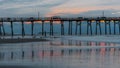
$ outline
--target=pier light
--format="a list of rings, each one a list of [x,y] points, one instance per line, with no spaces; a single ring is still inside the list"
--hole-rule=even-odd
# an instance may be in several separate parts
[[[36,23],[41,23],[41,21],[33,21]]]
[[[111,22],[114,22],[114,20],[111,20]]]
[[[32,24],[30,23],[32,22],[29,21],[25,22],[25,24]]]
[[[50,23],[50,21],[46,21],[48,20],[44,21],[46,23]]]
[[[54,21],[53,23],[56,24],[60,24],[62,22],[58,21]]]
[[[61,17],[59,16],[54,16],[50,18],[53,20],[55,20],[60,21]]]
[[[106,21],[104,20],[100,20],[101,23],[104,23]]]
[[[91,22],[95,22],[95,20],[91,20]]]

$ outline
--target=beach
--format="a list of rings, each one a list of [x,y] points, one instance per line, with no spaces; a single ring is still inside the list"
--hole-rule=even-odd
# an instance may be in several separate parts
[[[41,37],[38,38],[37,36],[36,38],[31,37],[27,37],[21,38],[23,37],[17,38],[16,37],[12,38],[8,37],[10,38],[5,37],[7,38],[1,38],[0,40],[0,44],[11,43],[20,43],[33,42],[37,42],[48,41],[53,40],[57,38],[65,39],[69,40],[73,40],[86,41],[87,42],[88,40],[88,42],[92,41],[97,42],[107,42],[111,43],[109,42],[116,43],[120,43],[119,40],[120,42],[119,38],[120,40],[120,36],[118,35],[106,35],[92,36],[70,36],[66,35],[68,36],[55,36]]]
[[[9,38],[5,39],[0,39],[0,44],[11,43],[20,43],[31,42],[35,42],[48,41],[47,39],[39,38]]]
[[[46,37],[41,38],[38,38],[39,41],[35,41],[38,39],[31,38],[17,39],[18,38],[8,39],[10,38],[5,39],[6,43],[10,42],[9,44],[1,44],[0,49],[0,68],[38,68],[80,68],[78,67],[87,68],[112,68],[115,66],[116,66],[115,68],[119,68],[120,66],[118,62],[120,62],[120,44],[118,43],[119,36],[112,36],[113,35],[109,36],[71,36],[62,36],[58,38],[51,37],[46,39]],[[109,41],[115,40],[118,42],[114,43],[116,42],[113,43]],[[41,39],[45,39],[45,43],[43,40]],[[11,44],[10,40],[11,41],[14,42]],[[22,42],[26,42],[27,40],[27,44]],[[104,39],[106,40],[103,40]],[[49,41],[46,41],[47,40]],[[36,42],[33,42],[34,41]],[[91,42],[88,42],[89,41]],[[106,42],[103,42],[104,41]],[[21,43],[18,43],[19,42]],[[114,59],[116,60],[113,60]]]

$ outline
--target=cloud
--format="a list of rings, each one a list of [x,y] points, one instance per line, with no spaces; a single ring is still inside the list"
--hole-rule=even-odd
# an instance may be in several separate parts
[[[60,5],[64,2],[66,1],[62,0],[23,0],[25,1],[17,0],[6,0],[1,2],[0,1],[1,6],[0,7],[2,9],[16,9],[30,7],[37,7],[35,6],[44,7],[53,7],[59,5]]]
[[[70,16],[79,14],[86,15],[90,15],[88,16],[92,15],[97,16],[99,15],[97,13],[102,10],[108,10],[113,13],[110,13],[115,16],[116,14],[117,16],[120,14],[116,12],[119,12],[120,7],[119,2],[119,0],[102,0],[104,1],[98,0],[88,0],[90,1],[86,0],[0,0],[0,16],[37,16],[37,12],[40,12],[40,15],[43,16],[47,16],[62,15],[66,16],[69,15],[67,16],[72,15]],[[110,10],[108,9],[113,9],[117,11],[112,12],[114,11]]]
[[[106,17],[119,17],[120,15],[120,10],[111,9],[107,9],[105,10],[91,10],[85,12],[81,12],[76,14],[70,13],[59,13],[58,15],[62,17],[99,17],[103,16],[102,12],[103,14],[103,11],[104,11],[104,14]]]
[[[21,16],[33,16],[37,15],[38,10],[39,11],[43,17],[46,13],[50,12],[52,7],[55,7],[61,5],[66,2],[68,1],[60,0],[23,0],[25,1],[21,0],[1,0],[0,3],[1,6],[0,7],[1,11],[0,9],[0,15],[3,16],[18,16],[16,15]]]

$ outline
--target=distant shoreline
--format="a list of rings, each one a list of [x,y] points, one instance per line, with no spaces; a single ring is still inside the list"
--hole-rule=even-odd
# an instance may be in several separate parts
[[[36,42],[49,41],[47,39],[39,38],[18,38],[20,39],[16,38],[8,38],[6,39],[0,39],[0,44],[15,43],[19,43],[32,42]]]

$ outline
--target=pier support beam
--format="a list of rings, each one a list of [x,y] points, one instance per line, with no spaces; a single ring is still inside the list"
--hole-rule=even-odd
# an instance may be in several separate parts
[[[68,31],[68,35],[72,35],[72,21],[69,21]]]
[[[91,21],[87,21],[87,35],[89,35],[89,29],[90,27],[90,32],[92,36],[92,27],[91,23],[93,23]]]
[[[79,27],[79,33],[81,36],[81,25],[82,21],[76,21],[76,24],[75,35],[79,34],[78,33],[78,25]]]
[[[71,33],[70,34],[72,35],[72,20],[71,23],[71,32],[70,30]]]
[[[64,21],[61,21],[61,35],[64,35]]]
[[[79,27],[79,32],[81,36],[82,33],[82,28],[81,27],[82,21],[81,21],[78,23]]]
[[[77,35],[78,27],[78,21],[76,21],[76,24],[75,35]]]
[[[44,35],[44,20],[42,20],[42,35]]]
[[[6,35],[4,25],[2,20],[2,25],[3,33],[4,37]]]
[[[70,35],[70,27],[71,25],[69,20],[68,31],[68,35]]]
[[[50,23],[50,35],[54,36],[53,35],[53,20],[51,20]]]
[[[11,35],[13,38],[14,33],[13,28],[13,22],[11,20],[10,24],[11,22]]]
[[[119,29],[119,35],[120,33],[120,22],[118,21],[114,21],[114,34],[116,34],[116,25],[118,25]]]
[[[96,21],[96,36],[98,33],[98,29],[97,28],[99,27],[100,36],[102,34],[101,29],[101,23],[100,25],[101,22],[100,21]]]
[[[119,35],[120,33],[120,21],[118,22],[119,30]]]
[[[34,31],[34,21],[31,21],[31,34],[33,37]]]
[[[114,34],[116,34],[116,26],[117,22],[115,20],[114,22]]]
[[[111,28],[110,21],[105,21],[105,35],[107,35],[107,25],[109,25],[109,34],[111,34]]]
[[[24,25],[24,21],[21,21],[22,25],[22,35],[24,38],[25,34]]]
[[[0,37],[2,34],[2,23],[0,21]]]

